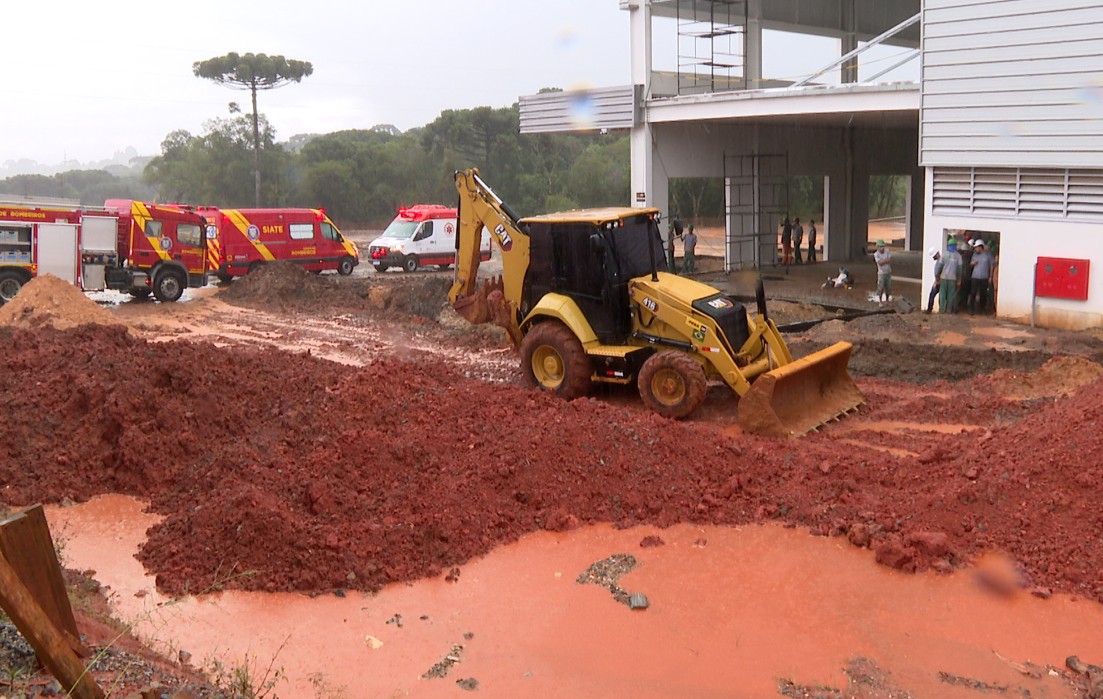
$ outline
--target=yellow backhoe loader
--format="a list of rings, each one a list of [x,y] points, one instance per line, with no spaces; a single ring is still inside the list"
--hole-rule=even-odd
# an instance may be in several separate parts
[[[847,371],[852,345],[844,341],[795,361],[767,313],[761,281],[758,285],[758,314],[749,314],[741,302],[713,287],[667,272],[657,208],[611,208],[580,210],[521,218],[486,185],[475,168],[454,174],[459,197],[456,271],[448,299],[460,315],[473,324],[492,322],[504,328],[521,356],[522,371],[532,385],[570,399],[584,395],[594,382],[635,383],[644,402],[657,413],[674,419],[688,416],[703,403],[709,381],[723,382],[739,395],[738,422],[744,431],[779,437],[796,437],[856,409],[864,400]],[[502,255],[502,275],[479,283],[480,242],[484,226]]]

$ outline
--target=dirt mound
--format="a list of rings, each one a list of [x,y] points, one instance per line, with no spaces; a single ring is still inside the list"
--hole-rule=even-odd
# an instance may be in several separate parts
[[[314,274],[291,262],[277,261],[265,265],[243,277],[237,279],[219,294],[228,303],[275,312],[333,310],[372,312],[384,311],[436,319],[447,302],[447,292],[451,282],[449,278],[433,275],[417,275],[410,278],[384,284],[375,283],[364,278]]]
[[[281,311],[306,307],[324,302],[328,303],[348,301],[348,289],[338,290],[339,286],[334,279],[311,273],[291,262],[281,260],[266,264],[244,276],[236,279],[225,289],[221,291],[221,297],[228,302],[249,306],[258,306]]]
[[[53,275],[45,274],[33,279],[23,287],[12,301],[0,307],[0,324],[19,327],[35,327],[48,326],[65,329],[87,324],[112,325],[117,323],[110,313],[99,306],[73,285]]]
[[[1020,400],[1030,400],[1072,395],[1086,385],[1093,383],[1103,378],[1103,367],[1095,362],[1083,357],[1058,356],[1051,359],[1036,372],[1019,372],[1007,369],[1002,369],[993,373],[990,380],[999,392],[1008,397]]]
[[[1103,599],[1103,523],[1092,495],[1103,474],[1089,455],[1103,453],[1103,433],[1085,427],[1103,419],[1103,385],[1093,384],[1073,397],[1043,402],[1007,400],[978,380],[959,384],[939,383],[922,392],[899,382],[866,378],[858,384],[871,400],[860,420],[968,421],[988,427],[983,433],[916,432],[906,440],[917,456],[894,456],[829,430],[792,443],[722,435],[709,423],[674,423],[640,411],[586,398],[568,403],[512,386],[488,386],[443,368],[383,359],[363,369],[336,365],[302,354],[240,348],[230,352],[202,343],[147,344],[124,333],[84,327],[69,330],[0,328],[0,400],[8,407],[0,431],[0,498],[14,504],[118,492],[146,497],[166,519],[154,528],[140,556],[164,590],[177,593],[225,587],[272,590],[376,589],[385,584],[439,573],[535,529],[561,530],[592,522],[666,526],[680,522],[727,524],[779,520],[873,548],[882,562],[904,570],[953,567],[986,549],[1004,549],[1020,562],[1029,583]],[[891,443],[871,421],[866,443]],[[27,376],[36,377],[37,390],[26,391]]]

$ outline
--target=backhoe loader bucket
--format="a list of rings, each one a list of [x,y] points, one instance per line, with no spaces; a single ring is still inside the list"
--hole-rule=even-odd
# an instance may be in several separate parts
[[[519,347],[522,338],[515,316],[513,306],[504,298],[504,285],[501,275],[493,280],[484,280],[482,285],[471,295],[458,298],[452,304],[457,313],[471,324],[493,323],[505,329],[514,347]]]
[[[852,348],[850,343],[840,342],[831,346],[761,375],[752,383],[749,391],[740,398],[738,406],[738,422],[743,431],[772,437],[787,438],[800,436],[857,408],[865,400],[847,371],[848,363]]]
[[[496,297],[500,295],[503,288],[503,283],[500,277],[493,281],[484,278],[482,285],[469,295],[458,299],[453,303],[453,307],[459,315],[472,324],[481,324],[491,322],[495,316],[489,298],[493,292],[498,291]]]

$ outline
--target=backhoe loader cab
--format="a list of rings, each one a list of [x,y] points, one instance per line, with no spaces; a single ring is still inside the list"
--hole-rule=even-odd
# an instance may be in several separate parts
[[[601,343],[608,344],[624,344],[632,330],[628,284],[635,277],[648,277],[667,269],[655,211],[649,210],[641,213],[622,209],[603,209],[567,212],[523,219],[521,223],[528,232],[530,251],[530,263],[526,278],[521,312],[534,308],[550,293],[561,294],[575,303]]]
[[[666,271],[657,209],[611,208],[581,210],[520,218],[489,188],[475,169],[455,173],[459,195],[456,275],[448,296],[457,312],[471,323],[494,323],[504,328],[521,355],[521,370],[532,385],[570,399],[586,394],[594,381],[636,385],[646,406],[670,418],[687,417],[703,403],[709,382],[724,383],[740,396],[739,423],[747,431],[782,437],[797,436],[855,408],[864,401],[846,370],[851,345],[843,342],[795,361],[775,325],[766,316],[764,295],[759,284],[759,313],[751,316],[740,302],[713,287]],[[478,284],[479,242],[484,225],[502,254],[502,276]]]

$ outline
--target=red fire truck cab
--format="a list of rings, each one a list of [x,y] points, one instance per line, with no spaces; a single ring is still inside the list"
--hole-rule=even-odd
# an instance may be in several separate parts
[[[87,291],[110,289],[126,292],[136,297],[154,296],[164,302],[177,301],[187,287],[200,287],[206,285],[206,253],[202,218],[194,212],[124,200],[109,200],[103,208],[0,205],[0,303],[12,300],[24,284],[40,274],[52,274]]]
[[[355,243],[345,238],[322,209],[221,209],[200,206],[199,211],[207,221],[206,233],[209,263],[221,281],[228,281],[234,277],[244,275],[271,261],[288,260],[314,272],[336,270],[343,275],[349,275],[359,263],[359,252]]]

